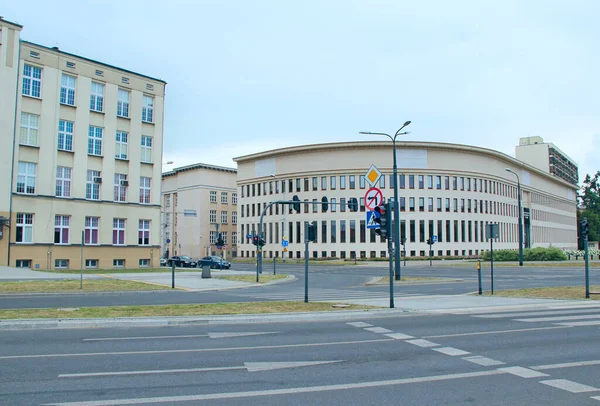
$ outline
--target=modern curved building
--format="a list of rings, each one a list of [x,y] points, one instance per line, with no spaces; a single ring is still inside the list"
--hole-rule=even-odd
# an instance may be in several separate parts
[[[425,241],[431,236],[437,236],[438,241],[433,247],[434,255],[455,256],[477,255],[491,247],[485,235],[485,223],[499,223],[500,237],[494,243],[494,249],[518,249],[518,211],[517,174],[521,185],[522,193],[524,248],[553,246],[564,248],[575,248],[577,244],[576,205],[577,186],[542,170],[497,151],[473,146],[428,142],[396,142],[401,235],[406,238],[405,250],[408,257],[426,256],[429,248]],[[304,258],[304,222],[317,222],[317,242],[310,244],[309,256],[315,258],[378,258],[387,256],[387,244],[380,241],[374,229],[368,228],[364,196],[370,186],[364,177],[372,164],[383,173],[377,185],[386,199],[393,198],[393,147],[391,142],[370,141],[319,144],[285,148],[234,158],[238,166],[238,234],[241,238],[237,255],[241,257],[255,257],[256,248],[248,236],[258,231],[261,212],[271,202],[279,200],[291,201],[296,196],[301,201],[299,213],[289,205],[275,204],[266,211],[263,220],[266,244],[263,248],[264,257]],[[354,197],[358,202],[358,211],[351,210],[348,204]]]

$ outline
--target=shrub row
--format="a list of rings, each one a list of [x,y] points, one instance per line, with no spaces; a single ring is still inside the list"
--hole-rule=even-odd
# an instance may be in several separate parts
[[[566,261],[567,257],[563,250],[555,247],[550,247],[546,248],[538,247],[539,248],[528,249],[524,249],[523,256],[524,261]],[[519,261],[519,254],[518,250],[494,250],[494,261]],[[486,261],[490,261],[490,251],[485,251],[482,256],[482,259]]]

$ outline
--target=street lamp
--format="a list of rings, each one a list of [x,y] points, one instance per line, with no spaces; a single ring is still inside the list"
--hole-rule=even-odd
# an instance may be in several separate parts
[[[517,178],[517,182],[518,204],[518,220],[519,254],[519,265],[523,267],[523,233],[522,212],[521,193],[520,180],[518,174],[508,168],[505,168],[506,171],[514,174]]]
[[[283,214],[282,227],[281,229],[282,241],[285,236],[285,229],[287,226],[286,220],[286,216],[287,206],[283,205],[282,207]],[[286,201],[286,196],[285,185],[283,184],[282,186],[283,200]],[[269,175],[274,179],[275,179],[276,184],[275,186],[277,191],[277,182],[279,182],[278,178],[273,174]],[[282,251],[282,259],[284,263],[285,261],[285,251],[286,250]]]
[[[360,132],[360,134],[373,135],[384,135],[390,138],[393,143],[393,165],[394,187],[394,245],[395,267],[395,280],[401,280],[400,259],[400,224],[399,209],[397,165],[396,140],[397,136],[409,134],[409,132],[401,132],[403,128],[411,124],[411,121],[406,121],[400,129],[392,136],[386,133],[372,132]]]

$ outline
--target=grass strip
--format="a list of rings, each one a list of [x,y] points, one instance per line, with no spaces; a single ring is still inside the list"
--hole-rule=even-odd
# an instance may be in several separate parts
[[[338,309],[334,303],[314,302],[307,303],[290,301],[291,302],[266,302],[232,303],[194,304],[168,305],[95,307],[60,309],[20,309],[0,310],[0,320],[19,319],[56,318],[60,319],[69,318],[102,318],[135,317],[185,316],[256,314],[283,313],[314,312],[369,309],[378,308],[374,306],[350,305]]]
[[[234,281],[252,283],[256,283],[256,275],[231,275],[217,276],[213,275],[213,278]],[[259,283],[264,283],[272,281],[284,279],[289,276],[285,274],[269,275],[263,275],[265,274],[259,276]]]
[[[581,299],[585,299],[585,286],[572,286],[570,287],[557,287],[535,288],[528,288],[508,290],[496,290],[493,296],[512,297],[534,298],[557,299],[572,299],[576,300]],[[600,292],[600,286],[590,286],[590,292]],[[589,299],[596,300],[600,300],[600,294],[591,294]],[[490,292],[485,292],[484,295],[491,296]]]
[[[400,281],[398,281],[394,280],[394,284],[400,284],[404,282],[408,282],[431,281],[449,281],[447,282],[455,281],[455,279],[439,277],[419,277],[403,276]],[[379,283],[388,283],[389,285],[389,277],[382,277],[376,282]]]
[[[170,287],[140,282],[133,281],[109,279],[101,280],[83,280],[83,289],[80,289],[80,280],[40,281],[36,281],[0,282],[0,293],[40,293],[71,292],[91,292],[114,291],[136,291],[159,290],[171,289]]]

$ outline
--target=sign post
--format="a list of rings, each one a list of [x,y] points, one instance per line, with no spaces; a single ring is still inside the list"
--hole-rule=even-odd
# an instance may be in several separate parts
[[[491,265],[490,269],[491,283],[491,294],[494,295],[494,286],[493,263],[493,239],[499,238],[499,225],[490,223],[491,224],[486,224],[486,236],[490,241],[490,259]]]

